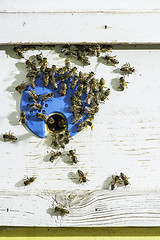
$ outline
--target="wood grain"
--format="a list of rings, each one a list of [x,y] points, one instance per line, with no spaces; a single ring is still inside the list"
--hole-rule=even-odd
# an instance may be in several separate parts
[[[1,214],[0,225],[13,226],[159,226],[159,210],[159,184],[160,180],[159,171],[160,164],[159,160],[160,156],[159,146],[160,142],[160,130],[159,126],[160,112],[160,103],[159,98],[160,84],[158,71],[160,63],[160,49],[125,49],[121,50],[115,49],[109,54],[116,55],[120,63],[117,68],[105,65],[101,58],[90,57],[91,65],[85,68],[76,62],[79,71],[96,71],[96,78],[104,77],[106,81],[106,86],[111,88],[111,94],[106,104],[102,104],[100,109],[95,118],[93,132],[88,128],[74,137],[70,144],[65,149],[62,158],[52,163],[48,162],[47,155],[51,150],[49,138],[43,139],[37,138],[19,123],[20,96],[15,90],[15,86],[26,79],[25,59],[35,54],[42,52],[47,57],[50,64],[55,64],[60,67],[64,65],[64,56],[60,54],[59,46],[53,49],[41,48],[26,52],[24,60],[18,59],[13,51],[13,46],[0,46],[0,81],[1,85],[0,90],[0,119],[1,133],[13,131],[18,138],[17,143],[4,143],[1,138],[0,147],[0,161],[1,165],[0,172],[1,177],[0,186],[0,210]],[[125,62],[129,62],[136,70],[134,74],[126,78],[129,87],[122,92],[117,90],[118,80],[121,75],[119,69]],[[123,171],[128,176],[131,184],[127,187],[119,187],[112,191],[108,188],[113,174],[118,174]],[[63,217],[53,216],[52,205],[55,195],[61,204],[67,205],[71,213]],[[68,150],[76,148],[79,161],[78,165],[70,165],[66,154]],[[88,172],[87,177],[89,181],[85,184],[78,184],[75,174],[78,169]],[[37,177],[36,181],[28,187],[24,187],[23,180],[26,176],[33,176]],[[72,65],[76,64],[73,59]]]

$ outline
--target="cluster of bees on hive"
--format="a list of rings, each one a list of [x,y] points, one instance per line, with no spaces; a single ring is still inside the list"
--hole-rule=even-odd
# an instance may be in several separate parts
[[[29,80],[29,82],[23,82],[14,89],[21,94],[27,89],[29,84],[32,89],[28,90],[29,95],[32,102],[29,106],[31,111],[38,110],[36,117],[43,120],[47,124],[54,124],[54,117],[45,115],[45,111],[41,113],[43,102],[54,99],[54,93],[49,92],[41,95],[37,95],[35,89],[35,83],[36,77],[43,73],[42,79],[44,87],[47,87],[50,82],[54,90],[56,90],[60,84],[60,95],[65,96],[68,90],[65,81],[72,77],[70,84],[70,89],[75,89],[79,80],[79,84],[74,95],[71,96],[71,103],[70,110],[73,114],[72,124],[78,124],[77,129],[77,133],[89,126],[93,129],[93,120],[96,114],[99,110],[99,105],[107,100],[110,93],[110,89],[105,87],[105,81],[103,77],[99,80],[95,78],[95,72],[90,72],[85,75],[82,71],[78,72],[76,66],[71,67],[71,58],[81,62],[84,66],[91,65],[88,56],[93,56],[100,57],[101,52],[107,54],[101,58],[109,65],[116,66],[119,62],[115,56],[111,56],[107,53],[111,51],[112,46],[103,44],[87,45],[68,45],[62,46],[61,51],[65,56],[65,66],[58,68],[54,65],[48,68],[48,62],[46,57],[43,57],[42,53],[35,55],[33,61],[26,59],[26,67],[28,71],[26,76]],[[71,138],[65,121],[62,118],[58,123],[60,128],[62,126],[65,130],[61,133],[55,132],[51,134],[52,137],[51,144],[55,147],[65,148],[65,145],[68,144]],[[125,80],[124,75],[132,74],[135,70],[128,62],[119,69],[122,73],[123,77],[120,77],[118,88],[123,91],[127,84]],[[111,190],[114,190],[117,185],[121,183],[126,187],[129,183],[128,178],[124,173],[120,173],[120,175],[112,176],[112,180],[110,183]],[[34,46],[21,46],[13,48],[18,58],[24,58],[24,51],[37,48]],[[78,164],[78,159],[75,148],[68,151],[67,155],[69,156],[70,161],[74,164]],[[9,141],[13,142],[17,141],[17,137],[12,133],[11,132],[3,134],[4,141]],[[76,174],[81,184],[88,180],[85,173],[82,170],[78,170]],[[49,161],[53,162],[62,155],[62,151],[56,151],[58,152],[51,151]],[[57,205],[54,210],[63,215],[69,213],[69,211],[63,207]],[[20,114],[20,120],[22,124],[25,124],[27,119],[26,113],[23,109]],[[29,185],[37,179],[33,176],[24,180],[24,184],[25,186]],[[81,96],[83,92],[86,94],[85,102],[82,101]],[[82,122],[83,113],[87,114],[89,117]],[[58,75],[58,81],[56,80],[55,75]],[[83,107],[83,103],[85,103],[85,107]]]

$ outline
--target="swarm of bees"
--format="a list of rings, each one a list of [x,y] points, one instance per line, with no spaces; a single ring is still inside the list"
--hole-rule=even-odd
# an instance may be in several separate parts
[[[71,139],[70,132],[67,128],[67,123],[64,119],[60,119],[55,123],[54,117],[46,115],[43,106],[44,102],[54,100],[55,94],[51,92],[45,92],[44,94],[38,95],[36,91],[36,79],[39,75],[43,75],[41,79],[44,87],[46,90],[50,83],[53,90],[57,90],[60,85],[59,97],[65,97],[69,88],[73,93],[70,99],[71,103],[69,109],[73,115],[72,123],[77,126],[77,132],[80,132],[89,126],[93,131],[93,120],[99,109],[100,104],[105,102],[108,98],[110,94],[110,88],[106,88],[104,78],[98,79],[95,78],[95,73],[92,71],[87,74],[80,71],[79,73],[76,66],[72,67],[70,59],[74,58],[82,63],[83,66],[91,65],[88,56],[93,56],[100,57],[103,52],[102,58],[107,64],[115,67],[119,62],[116,58],[116,56],[111,56],[107,53],[112,50],[112,46],[103,44],[83,45],[68,45],[62,46],[61,51],[66,57],[64,66],[60,68],[54,65],[48,68],[48,62],[46,57],[43,57],[42,53],[33,56],[34,60],[26,59],[24,57],[24,51],[35,49],[35,46],[24,46],[14,47],[14,50],[17,56],[26,60],[25,62],[27,71],[28,71],[26,77],[29,81],[29,83],[23,82],[19,85],[15,87],[15,90],[21,94],[28,89],[29,98],[31,103],[27,105],[31,112],[36,111],[35,115],[37,120],[45,122],[48,126],[52,126],[56,125],[57,128],[63,128],[61,132],[56,131],[53,126],[51,137],[51,147],[64,149],[65,145],[69,143]],[[119,84],[118,88],[122,91],[128,86],[124,75],[129,75],[135,72],[134,67],[131,67],[129,63],[125,63],[120,69],[123,76],[119,78]],[[126,186],[130,184],[127,177],[124,173],[120,173],[120,175],[114,175],[110,184],[111,191],[113,190],[120,184]],[[67,154],[72,164],[77,164],[79,161],[76,153],[76,149],[70,149]],[[84,183],[88,181],[86,174],[82,170],[78,170],[76,173],[80,183]],[[53,210],[60,215],[64,215],[69,213],[68,209],[64,208],[59,203]],[[51,151],[49,161],[53,162],[60,157],[62,157],[62,151]],[[12,132],[3,134],[4,141],[16,142],[18,138],[14,136]],[[20,114],[20,123],[25,124],[28,118],[25,110],[22,110]],[[24,185],[27,186],[34,182],[37,178],[33,176],[24,180]]]
[[[122,185],[126,187],[126,186],[130,184],[127,177],[124,173],[121,172],[120,175],[116,175],[112,176],[112,180],[110,184],[111,188],[111,190],[114,190],[117,185],[121,185],[122,187]]]

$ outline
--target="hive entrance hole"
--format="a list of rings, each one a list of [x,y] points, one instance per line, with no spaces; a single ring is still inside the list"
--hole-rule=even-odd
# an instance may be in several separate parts
[[[51,114],[48,116],[47,125],[49,132],[57,132],[59,133],[63,131],[67,128],[67,121],[64,115],[60,113],[55,113]]]

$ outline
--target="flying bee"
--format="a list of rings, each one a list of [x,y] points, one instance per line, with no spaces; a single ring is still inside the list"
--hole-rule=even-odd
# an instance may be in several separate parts
[[[77,70],[77,67],[73,67],[69,72],[69,75],[70,77],[76,74]]]
[[[66,58],[65,61],[65,65],[68,70],[69,70],[71,66],[71,62],[69,58]]]
[[[48,118],[46,115],[38,112],[39,113],[36,113],[37,118],[41,119],[45,122],[47,122]]]
[[[51,81],[52,88],[56,90],[58,87],[58,85],[54,76],[53,74],[50,78],[50,83]]]
[[[69,213],[70,212],[66,209],[62,207],[58,206],[57,205],[54,209],[54,211],[60,214],[60,215],[64,215]]]
[[[29,81],[30,85],[34,90],[35,88],[35,76],[31,77],[30,77]]]
[[[39,99],[39,97],[36,93],[36,92],[30,89],[28,92],[29,94],[36,103]]]
[[[57,152],[51,151],[51,155],[52,154],[49,160],[51,162],[52,162],[60,156],[61,156],[61,152]]]
[[[84,88],[82,84],[80,84],[77,88],[77,90],[75,94],[77,97],[80,97],[82,94]]]
[[[134,67],[131,67],[129,63],[125,63],[120,69],[124,74],[128,74],[128,75],[133,73],[135,71]]]
[[[32,110],[37,110],[41,111],[43,107],[41,106],[43,105],[36,103],[31,104],[29,105]]]
[[[49,75],[45,73],[43,76],[43,83],[45,87],[47,87],[49,83]]]
[[[15,90],[19,92],[20,94],[25,90],[27,89],[28,85],[28,83],[24,82],[23,81],[20,85],[16,86]]]
[[[110,184],[111,186],[111,190],[114,190],[116,185],[117,185],[118,181],[119,183],[120,178],[117,174],[116,176],[112,176],[112,180],[113,179]]]
[[[10,132],[8,133],[3,134],[3,137],[4,141],[8,141],[15,142],[17,139],[18,138],[14,136],[12,132],[8,131]]]
[[[53,96],[54,98],[54,93],[49,93],[49,92],[45,94],[42,94],[41,97],[41,101],[45,101],[49,99],[50,101]]]
[[[120,62],[116,59],[116,56],[109,56],[108,54],[104,57],[103,58],[105,61],[106,59],[107,64],[111,64],[110,65],[114,66]]]
[[[61,83],[61,88],[60,92],[61,96],[65,96],[67,89],[67,84],[65,83]]]
[[[24,56],[20,47],[14,47],[14,50],[17,56],[21,58],[24,58]]]
[[[110,88],[106,89],[108,90],[103,91],[100,97],[101,102],[102,101],[105,101],[108,97],[110,94]]]
[[[36,180],[36,177],[33,176],[33,177],[28,178],[28,176],[26,180],[24,180],[24,184],[25,186],[29,185]]]
[[[127,83],[125,82],[125,78],[124,77],[120,77],[119,82],[118,89],[119,87],[122,92],[126,86],[127,88]]]
[[[85,101],[85,104],[90,105],[91,101],[92,101],[93,95],[90,93],[88,93]]]
[[[26,122],[26,112],[23,110],[22,109],[20,116],[20,120],[22,124],[25,124]]]
[[[69,150],[69,154],[68,155],[70,158],[71,162],[77,164],[78,160],[76,154],[76,150],[75,149],[73,150]]]
[[[29,60],[26,61],[26,66],[27,68],[31,68],[32,70],[37,71],[37,69],[34,62],[33,62]]]
[[[84,171],[78,170],[77,173],[76,173],[79,178],[79,181],[80,183],[87,182],[88,179],[86,177],[87,173],[85,174],[82,172]]]
[[[42,64],[43,61],[42,52],[41,53],[36,55],[36,58],[39,63]]]
[[[72,121],[73,124],[79,123],[78,122],[83,116],[83,114],[79,114],[79,112],[74,118]]]
[[[127,177],[124,173],[120,173],[120,177],[122,180],[125,186],[129,185],[130,184]]]
[[[79,77],[80,83],[83,83],[85,80],[84,74],[80,71],[79,73]]]
[[[78,81],[78,77],[75,75],[72,79],[72,81],[70,83],[70,87],[71,89],[75,89],[76,85]]]
[[[78,60],[82,62],[83,65],[90,65],[89,59],[87,57],[83,56],[78,56]]]
[[[103,91],[104,85],[105,85],[105,81],[104,78],[101,78],[99,84],[99,91]]]

